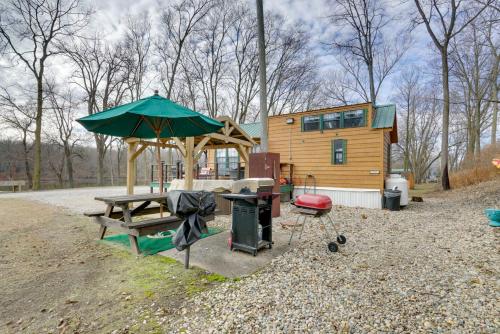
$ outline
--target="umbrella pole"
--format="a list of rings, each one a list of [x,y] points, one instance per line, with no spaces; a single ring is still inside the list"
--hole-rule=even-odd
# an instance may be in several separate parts
[[[160,142],[160,133],[158,130],[157,135],[157,159],[159,178],[159,190],[160,194],[163,194],[163,172],[161,164]],[[160,217],[163,217],[163,206],[164,205],[160,204]]]

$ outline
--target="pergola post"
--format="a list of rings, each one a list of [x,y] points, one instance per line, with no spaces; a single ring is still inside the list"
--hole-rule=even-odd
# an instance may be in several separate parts
[[[194,137],[186,137],[185,144],[185,153],[186,151],[185,160],[185,165],[186,163],[185,172],[185,189],[188,190],[192,190],[193,188],[193,183],[194,153]]]
[[[246,162],[245,160],[244,174],[244,178],[248,178],[250,177],[249,170],[249,158],[247,158]],[[250,149],[248,148],[246,148],[247,152],[247,157],[249,157],[250,151]]]
[[[130,142],[128,143],[127,154],[127,194],[131,196],[134,192],[134,188],[136,177],[136,167],[135,160],[137,156],[135,153],[136,153],[137,147],[137,142]]]

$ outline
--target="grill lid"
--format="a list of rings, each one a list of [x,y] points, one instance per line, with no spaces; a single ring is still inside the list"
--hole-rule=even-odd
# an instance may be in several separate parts
[[[297,196],[294,203],[295,206],[320,210],[326,210],[332,208],[332,201],[330,197],[325,195],[309,194],[308,193]]]

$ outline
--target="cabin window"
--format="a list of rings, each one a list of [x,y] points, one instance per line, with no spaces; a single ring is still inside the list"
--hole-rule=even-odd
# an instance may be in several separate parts
[[[323,117],[323,129],[336,129],[341,127],[341,118],[342,114],[340,113],[330,113],[328,114],[324,114]]]
[[[339,129],[348,128],[363,127],[367,125],[367,110],[359,109],[361,110],[356,110],[341,112],[325,113],[327,114],[305,116],[301,117],[301,131],[321,131],[331,129]]]
[[[230,176],[230,171],[236,169],[239,161],[239,155],[236,149],[232,148],[226,149],[217,149],[216,152],[215,161],[218,165],[218,171],[219,175],[226,176]]]
[[[364,110],[354,110],[356,111],[352,111],[344,112],[344,127],[346,128],[361,127],[365,125],[365,114]]]
[[[318,115],[314,115],[316,116],[304,116],[302,119],[302,123],[303,121],[302,127],[303,131],[313,131],[320,130],[320,116]]]
[[[346,153],[347,141],[344,139],[336,139],[332,141],[332,164],[338,165],[345,164],[346,164],[347,160],[346,157]]]

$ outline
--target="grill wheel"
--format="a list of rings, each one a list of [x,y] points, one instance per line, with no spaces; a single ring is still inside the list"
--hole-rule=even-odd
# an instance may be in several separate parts
[[[343,235],[338,235],[337,238],[337,242],[340,244],[345,244],[346,242],[346,237]]]
[[[338,250],[338,245],[334,242],[330,242],[328,245],[328,249],[332,252],[337,252]]]

